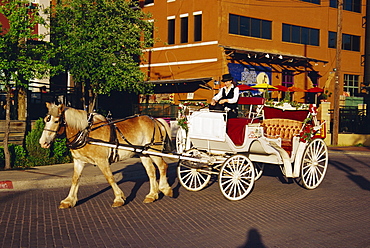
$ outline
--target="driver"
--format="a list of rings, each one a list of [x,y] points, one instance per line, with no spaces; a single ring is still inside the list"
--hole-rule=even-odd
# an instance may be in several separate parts
[[[227,111],[227,118],[236,118],[238,115],[238,104],[237,104],[239,96],[239,88],[235,86],[235,83],[233,77],[229,74],[224,74],[221,81],[224,82],[225,86],[221,88],[219,92],[213,97],[211,102],[211,106],[216,106],[216,103],[217,104],[221,105],[223,110]]]

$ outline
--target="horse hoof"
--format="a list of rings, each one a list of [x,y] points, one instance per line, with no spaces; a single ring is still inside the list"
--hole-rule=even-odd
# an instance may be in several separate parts
[[[123,200],[121,201],[115,201],[112,205],[113,208],[120,207],[124,205],[124,201]]]
[[[151,203],[155,201],[155,199],[151,197],[146,197],[143,202],[144,203]]]
[[[59,209],[73,208],[72,207],[70,203],[63,203],[63,202],[59,205]]]
[[[173,197],[173,191],[170,187],[169,189],[164,191],[163,194],[166,196]]]

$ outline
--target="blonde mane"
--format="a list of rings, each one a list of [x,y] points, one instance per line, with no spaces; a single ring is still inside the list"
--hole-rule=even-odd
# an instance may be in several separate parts
[[[83,110],[79,110],[72,108],[65,107],[64,105],[56,105],[52,102],[48,107],[48,114],[57,117],[62,113],[64,108],[64,114],[65,122],[66,122],[68,126],[79,131],[83,130],[88,127],[89,123],[88,122],[88,116],[87,112]],[[106,121],[106,118],[100,114],[94,113],[93,116],[93,120],[102,122],[102,121]]]
[[[65,111],[64,115],[67,125],[74,129],[81,131],[82,130],[88,127],[87,112],[83,110],[79,110],[71,108],[66,108]]]

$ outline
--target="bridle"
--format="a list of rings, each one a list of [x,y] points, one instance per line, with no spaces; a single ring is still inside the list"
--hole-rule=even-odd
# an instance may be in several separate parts
[[[45,128],[42,130],[45,131],[52,132],[58,134],[56,135],[60,135],[65,131],[61,128],[64,127],[65,127],[65,122],[63,116],[63,114],[59,115],[55,118],[58,118],[58,120],[59,121],[55,122],[56,124],[58,122],[58,126],[57,130],[53,130]],[[50,122],[52,115],[48,114],[45,121],[46,123],[49,122]]]

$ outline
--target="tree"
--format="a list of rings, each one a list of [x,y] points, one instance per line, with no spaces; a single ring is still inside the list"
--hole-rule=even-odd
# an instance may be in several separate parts
[[[6,123],[4,139],[3,143],[4,147],[5,163],[5,169],[10,169],[10,155],[8,147],[8,143],[10,128],[10,115],[11,97],[12,87],[18,88],[27,87],[29,80],[36,78],[42,78],[50,72],[51,67],[47,60],[51,54],[50,44],[37,41],[42,39],[46,36],[38,34],[35,30],[36,25],[47,25],[45,21],[39,14],[39,8],[28,1],[18,0],[0,0],[0,13],[7,19],[8,23],[1,23],[0,30],[0,83],[4,88],[6,92]]]
[[[86,0],[62,1],[51,7],[51,35],[52,41],[60,51],[56,62],[60,64],[72,75],[73,80],[77,85],[81,85],[85,94],[84,106],[88,105],[90,113],[94,107],[97,94],[108,94],[113,90],[141,93],[149,93],[153,87],[143,82],[146,75],[139,68],[140,58],[144,49],[152,44],[152,22],[148,21],[149,16],[143,12],[132,1],[122,0],[98,0],[94,1]]]

